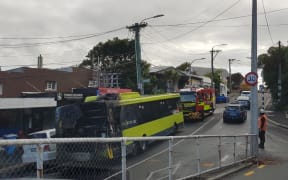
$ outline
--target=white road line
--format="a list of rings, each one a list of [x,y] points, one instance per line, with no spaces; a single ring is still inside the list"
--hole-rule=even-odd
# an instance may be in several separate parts
[[[225,162],[230,156],[229,155],[225,155],[221,160],[221,162]]]
[[[164,168],[153,171],[150,172],[148,178],[147,176],[146,180],[150,180],[153,176],[153,175],[157,173],[168,169],[168,167],[167,167],[165,168]],[[177,163],[173,169],[173,170],[172,174],[173,172],[173,176],[180,167],[181,166],[181,162],[180,162],[178,163]]]
[[[179,164],[178,162],[173,170],[173,176],[180,167],[181,165],[181,162],[179,162]]]

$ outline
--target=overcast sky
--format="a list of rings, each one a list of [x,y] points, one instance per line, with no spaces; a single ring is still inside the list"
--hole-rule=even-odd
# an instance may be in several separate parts
[[[201,57],[206,59],[193,62],[193,66],[211,67],[211,57],[210,52],[213,47],[221,52],[216,56],[215,67],[228,69],[228,59],[238,59],[232,63],[232,73],[240,72],[244,75],[251,70],[251,63],[249,58],[251,53],[251,8],[252,0],[140,0],[37,0],[0,0],[0,54],[2,71],[24,65],[36,68],[37,58],[41,53],[44,58],[44,67],[53,68],[79,64],[91,48],[100,42],[104,42],[115,37],[134,39],[134,34],[125,27],[158,14],[164,14],[163,17],[147,20],[148,26],[140,31],[141,39],[142,58],[155,66],[162,65],[177,66],[184,62],[190,62]],[[277,45],[278,40],[282,41],[283,45],[287,45],[288,11],[288,0],[258,0],[258,54],[265,53],[268,47]],[[215,46],[220,44],[228,44],[225,46]],[[264,12],[264,8],[266,12],[266,19]]]

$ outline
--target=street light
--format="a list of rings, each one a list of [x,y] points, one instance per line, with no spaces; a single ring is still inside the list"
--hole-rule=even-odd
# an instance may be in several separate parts
[[[140,21],[140,24],[144,22],[146,20],[160,17],[164,16],[164,14],[158,14],[160,15],[156,15],[148,18],[144,18],[144,19]]]
[[[192,85],[191,82],[192,66],[192,65],[195,61],[207,59],[205,58],[196,58],[198,59],[194,59],[190,62],[190,66],[189,79],[189,85]]]
[[[144,18],[144,19],[139,22],[141,23],[135,23],[135,24],[131,26],[127,26],[127,27],[130,31],[134,31],[135,33],[135,46],[136,64],[136,68],[137,82],[137,86],[140,91],[141,94],[144,94],[143,79],[142,80],[141,65],[141,56],[140,39],[140,29],[146,27],[147,25],[147,23],[143,21],[150,19],[156,18],[164,16],[163,14],[159,14],[148,18]]]
[[[211,87],[214,88],[215,88],[214,83],[214,63],[213,65],[214,61],[214,60],[219,52],[221,52],[221,50],[214,50],[215,47],[220,46],[224,46],[228,44],[217,44],[219,45],[215,45],[213,46],[211,52],[210,50],[211,54],[211,77],[212,75],[211,82]],[[214,56],[214,52],[216,53]]]
[[[239,61],[241,60],[233,59],[229,59],[229,88],[231,93],[232,89],[232,78],[231,75],[232,77],[231,72],[231,65],[233,61]]]

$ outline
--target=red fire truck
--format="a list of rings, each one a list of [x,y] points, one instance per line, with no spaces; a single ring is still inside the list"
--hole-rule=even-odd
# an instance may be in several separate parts
[[[188,88],[180,89],[180,104],[181,104],[180,108],[184,115],[185,120],[202,120],[208,115],[213,113],[215,109],[216,98],[215,97],[215,90],[211,88],[192,88]]]

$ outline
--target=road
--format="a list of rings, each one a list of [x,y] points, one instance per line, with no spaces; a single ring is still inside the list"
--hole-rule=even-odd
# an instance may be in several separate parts
[[[200,155],[200,171],[219,166],[219,158],[221,159],[220,163],[224,165],[239,159],[245,155],[245,147],[244,143],[245,139],[241,140],[243,143],[236,144],[237,156],[233,157],[233,139],[222,139],[221,157],[219,157],[218,150],[218,143],[219,139],[209,139],[199,140],[199,153],[196,148],[198,144],[195,139],[187,140],[174,141],[173,154],[173,176],[175,179],[189,175],[197,172],[197,155]],[[134,157],[128,158],[127,161],[128,172],[129,179],[145,180],[160,179],[165,179],[168,174],[168,142],[155,142],[149,147],[147,151]],[[206,117],[204,121],[191,123],[187,122],[185,123],[185,127],[176,134],[177,135],[237,135],[249,133],[250,121],[250,112],[248,111],[248,116],[246,122],[239,124],[231,124],[223,123],[222,117],[222,113],[226,104],[217,104],[217,108],[213,115]],[[287,130],[282,129],[275,125],[269,124],[269,130],[267,134],[267,148],[258,154],[265,155],[267,152],[267,162],[275,163],[277,164],[288,159],[286,155],[288,147],[288,140]],[[239,173],[227,178],[229,179],[239,179],[256,177],[255,174],[264,170],[268,166],[261,166],[261,168],[257,167]],[[93,178],[97,177],[99,180],[112,175],[114,175],[108,172],[96,172],[96,177],[94,174]],[[49,174],[44,177],[64,178],[56,171],[58,171],[57,167]],[[81,179],[91,179],[91,177],[85,175],[85,171],[80,174]],[[254,176],[246,176],[245,173],[252,171],[254,172]],[[269,152],[273,152],[273,154],[278,156],[272,157]],[[259,106],[261,103],[261,97],[259,97]],[[118,166],[119,173],[122,166]],[[72,173],[79,174],[72,171],[69,172]],[[267,100],[270,98],[264,98]],[[277,169],[275,168],[275,174]],[[73,178],[77,177],[69,176]],[[222,143],[226,141],[227,143]]]
[[[183,131],[176,135],[234,135],[245,134],[249,132],[249,128],[250,122],[249,118],[250,116],[248,111],[248,119],[244,123],[238,124],[224,124],[222,118],[222,114],[226,104],[217,104],[217,108],[213,115],[206,117],[203,122],[193,123],[186,123]],[[141,163],[136,165],[132,163],[128,165],[130,179],[135,179],[136,177],[140,180],[149,179],[160,179],[168,176],[168,153],[167,150],[154,157],[150,157],[168,148],[168,143],[164,143],[160,146],[153,147],[146,155],[143,161],[143,157],[138,156],[135,162],[141,161]],[[195,148],[197,145],[195,139],[191,140],[184,140],[177,142],[173,149],[174,158],[173,161],[175,166],[173,170],[174,178],[184,177],[197,172],[197,148]],[[200,141],[201,169],[202,170],[219,166],[218,165],[218,139],[205,139]],[[224,165],[230,163],[234,160],[233,153],[233,143],[222,146],[221,163]],[[243,156],[245,155],[245,146],[242,144],[237,144],[237,152]],[[232,139],[226,141],[234,142]]]
[[[228,180],[269,180],[273,179],[282,180],[287,180],[288,171],[287,173],[288,165],[288,155],[287,151],[288,147],[288,129],[283,128],[276,125],[272,123],[268,123],[268,130],[266,134],[266,141],[264,150],[260,149],[258,153],[259,164],[243,170],[227,177],[223,178]],[[270,103],[270,98],[269,94],[265,94],[265,100],[264,104]],[[275,112],[271,111],[267,111],[268,118],[273,118]],[[259,104],[262,105],[260,101]],[[262,97],[261,100],[262,102]]]

